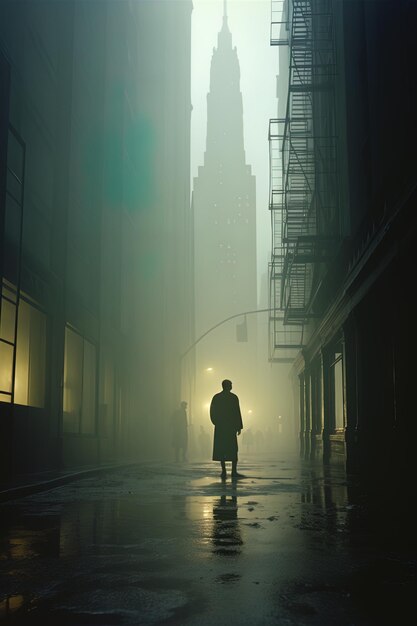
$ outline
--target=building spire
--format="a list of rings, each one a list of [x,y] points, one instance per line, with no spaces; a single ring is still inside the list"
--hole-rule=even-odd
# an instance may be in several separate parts
[[[224,0],[224,4],[223,19],[223,28],[229,29],[228,28],[228,24],[227,17],[228,19],[227,12],[227,0]]]
[[[232,43],[231,38],[231,33],[229,29],[228,23],[227,8],[227,0],[223,0],[223,21],[222,28],[219,34],[218,44],[220,44],[220,41],[223,41],[224,44],[228,44],[231,46]]]

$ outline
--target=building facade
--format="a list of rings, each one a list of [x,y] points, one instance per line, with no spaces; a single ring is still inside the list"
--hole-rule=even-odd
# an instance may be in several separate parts
[[[191,2],[11,2],[2,0],[0,7],[0,76],[1,82],[0,127],[0,274],[1,278],[0,375],[1,483],[22,473],[160,454],[166,445],[156,433],[164,431],[166,418],[180,398],[179,356],[190,340],[190,247],[191,225],[189,187]],[[159,31],[158,44],[151,34]]]
[[[210,74],[210,88],[207,98],[207,133],[204,163],[198,170],[193,189],[193,206],[195,225],[195,293],[196,339],[227,318],[257,308],[256,241],[256,191],[255,178],[246,160],[244,144],[242,95],[240,89],[240,71],[237,49],[233,45],[225,5],[222,27],[218,35],[217,47],[213,49]],[[254,383],[253,368],[256,361],[256,319],[242,316],[210,333],[197,347],[196,365],[197,371],[197,410],[207,420],[207,404],[213,391],[218,389],[223,378],[231,378],[240,397],[254,397]],[[211,378],[206,377],[209,368]]]
[[[324,0],[288,0],[272,3],[271,44],[279,46],[281,63],[279,79],[281,102],[277,119],[271,121],[271,152],[279,161],[278,176],[273,169],[277,162],[271,159],[271,207],[274,218],[274,248],[271,264],[271,304],[282,318],[282,331],[295,330],[295,341],[278,341],[276,334],[272,336],[273,355],[278,359],[288,347],[293,350],[293,374],[299,409],[300,450],[303,457],[341,464],[371,480],[385,469],[385,474],[406,479],[415,436],[413,409],[414,334],[412,323],[416,313],[415,302],[411,300],[416,224],[416,174],[412,164],[416,133],[415,115],[416,97],[413,62],[416,44],[411,25],[416,19],[416,3],[406,1],[373,3]]]

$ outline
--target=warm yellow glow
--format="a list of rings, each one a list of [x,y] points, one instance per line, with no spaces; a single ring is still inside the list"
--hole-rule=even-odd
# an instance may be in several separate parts
[[[213,368],[211,367],[209,367],[207,368],[206,369],[207,372],[212,372],[213,370]]]
[[[24,600],[23,596],[21,595],[15,595],[9,597],[9,607],[10,611],[15,611],[23,606]]]
[[[0,390],[3,391],[10,392],[12,383],[12,374],[13,354],[13,350],[12,346],[2,342],[0,345]]]
[[[43,407],[45,402],[45,379],[46,357],[46,317],[44,313],[21,298],[19,306],[17,339],[14,399],[16,404]]]
[[[4,599],[0,604],[0,617],[3,617],[19,609],[23,606],[24,602],[24,597],[21,595],[12,595],[14,596],[9,596]]]

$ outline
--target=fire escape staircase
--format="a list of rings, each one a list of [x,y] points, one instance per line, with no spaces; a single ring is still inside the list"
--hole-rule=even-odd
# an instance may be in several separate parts
[[[274,352],[299,349],[303,344],[305,326],[315,314],[313,306],[317,266],[331,260],[335,237],[325,229],[327,216],[336,212],[335,182],[337,173],[335,139],[332,124],[327,121],[324,125],[315,118],[314,100],[315,92],[326,92],[325,100],[329,103],[328,110],[332,109],[334,66],[333,26],[330,0],[271,0],[271,45],[288,45],[290,65],[286,115],[284,119],[270,120],[269,136],[270,148],[270,209],[272,213],[273,248],[270,269],[271,308],[275,309],[273,316],[272,348]],[[277,341],[277,334],[285,337],[283,342]],[[277,329],[277,322],[285,330]]]

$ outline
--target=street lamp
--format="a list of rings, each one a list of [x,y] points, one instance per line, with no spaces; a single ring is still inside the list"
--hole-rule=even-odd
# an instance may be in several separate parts
[[[185,358],[197,345],[200,341],[214,330],[220,326],[231,320],[244,315],[256,314],[275,311],[275,308],[266,308],[264,309],[260,309],[248,311],[244,311],[230,316],[222,320],[207,330],[191,343],[188,347],[183,353],[179,355],[180,371],[185,373],[186,371],[188,374],[188,382],[191,390],[191,380],[192,376],[190,367],[192,367],[191,363],[189,368],[185,370]],[[215,370],[209,367],[205,370],[210,373]]]

